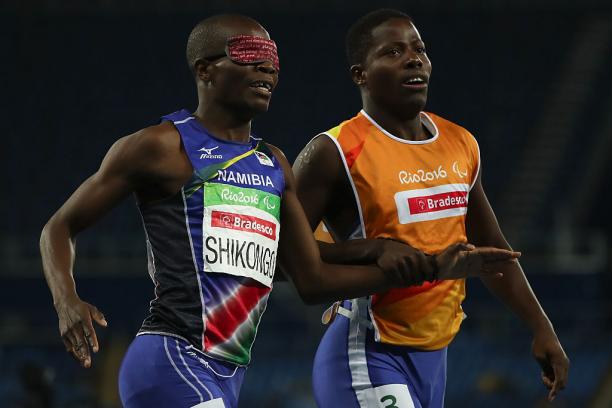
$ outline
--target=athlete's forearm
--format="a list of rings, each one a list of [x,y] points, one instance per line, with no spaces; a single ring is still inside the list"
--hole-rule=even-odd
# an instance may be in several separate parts
[[[293,281],[303,301],[308,304],[315,304],[332,302],[338,300],[367,296],[379,292],[386,291],[401,284],[391,281],[380,268],[374,266],[340,265],[321,263],[317,271],[307,274],[301,273],[293,275]]]
[[[321,257],[324,262],[334,264],[357,264],[362,265],[375,264],[380,253],[383,241],[374,239],[356,239],[338,243],[327,243],[318,241]]]
[[[555,332],[552,325],[537,299],[518,261],[507,264],[501,264],[498,271],[503,273],[503,278],[482,278],[483,284],[518,316],[534,333],[543,330]]]
[[[47,224],[42,231],[40,239],[40,250],[45,278],[52,294],[54,306],[66,299],[77,296],[75,284],[72,274],[75,252],[74,242],[66,225],[59,222],[53,217]]]

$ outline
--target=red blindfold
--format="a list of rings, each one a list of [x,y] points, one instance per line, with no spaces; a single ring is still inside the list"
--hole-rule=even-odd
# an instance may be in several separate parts
[[[275,69],[278,71],[280,70],[279,59],[277,51],[277,47],[274,41],[260,37],[243,35],[228,38],[226,48],[226,55],[233,61],[240,64],[249,64],[258,63],[266,61],[270,61]]]

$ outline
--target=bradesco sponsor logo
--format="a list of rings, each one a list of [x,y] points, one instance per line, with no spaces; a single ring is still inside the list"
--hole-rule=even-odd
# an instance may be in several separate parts
[[[411,214],[418,214],[435,211],[440,211],[454,208],[465,207],[467,206],[467,192],[459,191],[449,192],[436,194],[428,196],[412,197],[407,199],[408,204]]]
[[[398,219],[401,224],[406,224],[416,222],[429,221],[438,219],[465,215],[467,211],[469,192],[469,184],[455,183],[457,184],[447,184],[424,189],[407,190],[396,193],[394,197],[398,213]]]
[[[276,225],[269,221],[253,216],[241,214],[237,214],[218,210],[213,210],[211,214],[211,226],[255,233],[261,235],[274,241],[276,240]]]

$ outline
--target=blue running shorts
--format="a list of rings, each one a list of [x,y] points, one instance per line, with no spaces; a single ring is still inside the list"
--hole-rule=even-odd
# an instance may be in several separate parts
[[[319,408],[440,408],[444,406],[447,347],[434,351],[423,351],[407,347],[377,343],[374,339],[374,333],[368,314],[367,303],[361,299],[342,303],[344,315],[338,314],[328,328],[318,348],[313,365],[313,385],[315,398]]]
[[[189,408],[236,408],[238,404],[238,397],[246,368],[207,357],[183,339],[171,336],[155,334],[145,334],[135,337],[123,360],[119,375],[119,393],[124,408]]]

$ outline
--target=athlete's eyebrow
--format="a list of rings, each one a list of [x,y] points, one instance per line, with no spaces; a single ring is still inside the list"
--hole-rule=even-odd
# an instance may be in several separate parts
[[[408,45],[416,45],[425,46],[425,44],[423,40],[419,38],[415,38],[407,42],[406,41],[396,40],[391,41],[382,43],[378,48],[381,49],[392,46],[406,47]]]
[[[407,46],[407,43],[403,41],[388,41],[390,42],[385,42],[381,43],[377,49],[377,50],[381,50],[385,49],[389,47],[397,46],[401,48],[403,48]]]

